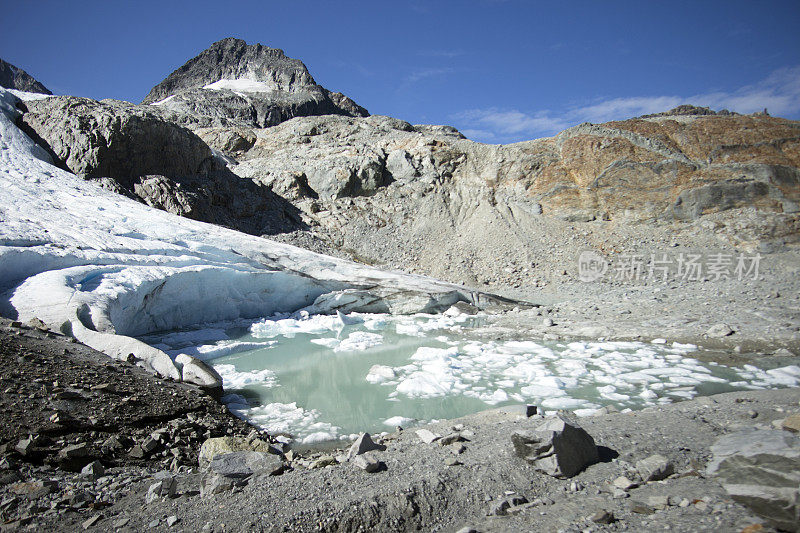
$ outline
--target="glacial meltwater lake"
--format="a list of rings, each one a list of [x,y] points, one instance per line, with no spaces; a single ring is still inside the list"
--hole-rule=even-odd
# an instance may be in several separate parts
[[[565,408],[583,417],[611,404],[619,410],[634,409],[727,391],[797,386],[800,382],[800,367],[793,365],[767,370],[750,365],[727,367],[713,362],[705,363],[692,357],[698,348],[690,344],[604,341],[546,341],[534,339],[486,341],[470,333],[486,319],[464,315],[429,315],[397,316],[353,313],[346,315],[295,315],[203,325],[193,329],[148,336],[141,339],[174,356],[184,352],[210,363],[222,375],[226,404],[234,413],[275,434],[285,433],[304,445],[349,438],[362,431],[377,433],[437,420],[453,418],[507,404],[530,403],[547,412]]]

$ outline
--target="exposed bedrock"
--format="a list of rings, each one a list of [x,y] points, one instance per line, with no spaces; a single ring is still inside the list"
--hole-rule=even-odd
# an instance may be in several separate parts
[[[25,103],[27,110],[19,121],[20,126],[31,136],[50,151],[54,159],[63,168],[109,189],[171,213],[228,227],[252,234],[270,234],[304,228],[298,209],[268,188],[234,175],[200,137],[186,128],[167,121],[146,107],[110,100],[99,102],[85,98],[67,97],[54,97]]]

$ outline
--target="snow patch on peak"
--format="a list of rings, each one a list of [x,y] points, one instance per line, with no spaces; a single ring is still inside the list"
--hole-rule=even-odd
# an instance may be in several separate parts
[[[221,79],[215,82],[203,86],[203,89],[212,90],[229,90],[237,93],[271,93],[276,92],[280,89],[274,83],[244,78],[238,79]]]

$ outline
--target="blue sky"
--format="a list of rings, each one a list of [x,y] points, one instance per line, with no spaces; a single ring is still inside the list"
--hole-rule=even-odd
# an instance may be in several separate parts
[[[800,120],[800,1],[585,1],[543,2],[519,0],[368,1],[205,1],[71,2],[5,0],[0,21],[0,57],[30,72],[55,93],[140,102],[154,84],[215,41],[230,35],[280,49],[304,62],[319,84],[346,94],[373,113],[394,116],[413,123],[453,124],[469,137],[482,142],[512,142],[550,135],[580,122],[601,122],[665,110],[683,102],[749,112],[767,107],[771,114]]]

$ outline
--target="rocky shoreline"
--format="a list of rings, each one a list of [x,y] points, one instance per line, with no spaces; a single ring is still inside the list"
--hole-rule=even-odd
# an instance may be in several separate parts
[[[800,389],[730,393],[627,413],[609,412],[577,421],[598,446],[600,461],[563,480],[543,473],[517,455],[511,437],[515,432],[535,430],[544,421],[514,408],[494,410],[369,439],[347,457],[347,450],[291,452],[280,439],[257,433],[197,387],[158,378],[130,363],[117,361],[39,326],[2,320],[3,407],[0,511],[4,529],[62,530],[66,529],[210,531],[314,531],[409,530],[456,531],[466,527],[476,531],[634,531],[654,528],[675,531],[771,531],[769,523],[732,499],[707,468],[717,438],[753,428],[780,433],[781,421],[800,411]],[[637,470],[637,463],[656,455],[667,461],[673,473],[648,483]],[[235,452],[224,459],[208,465],[215,454]]]

